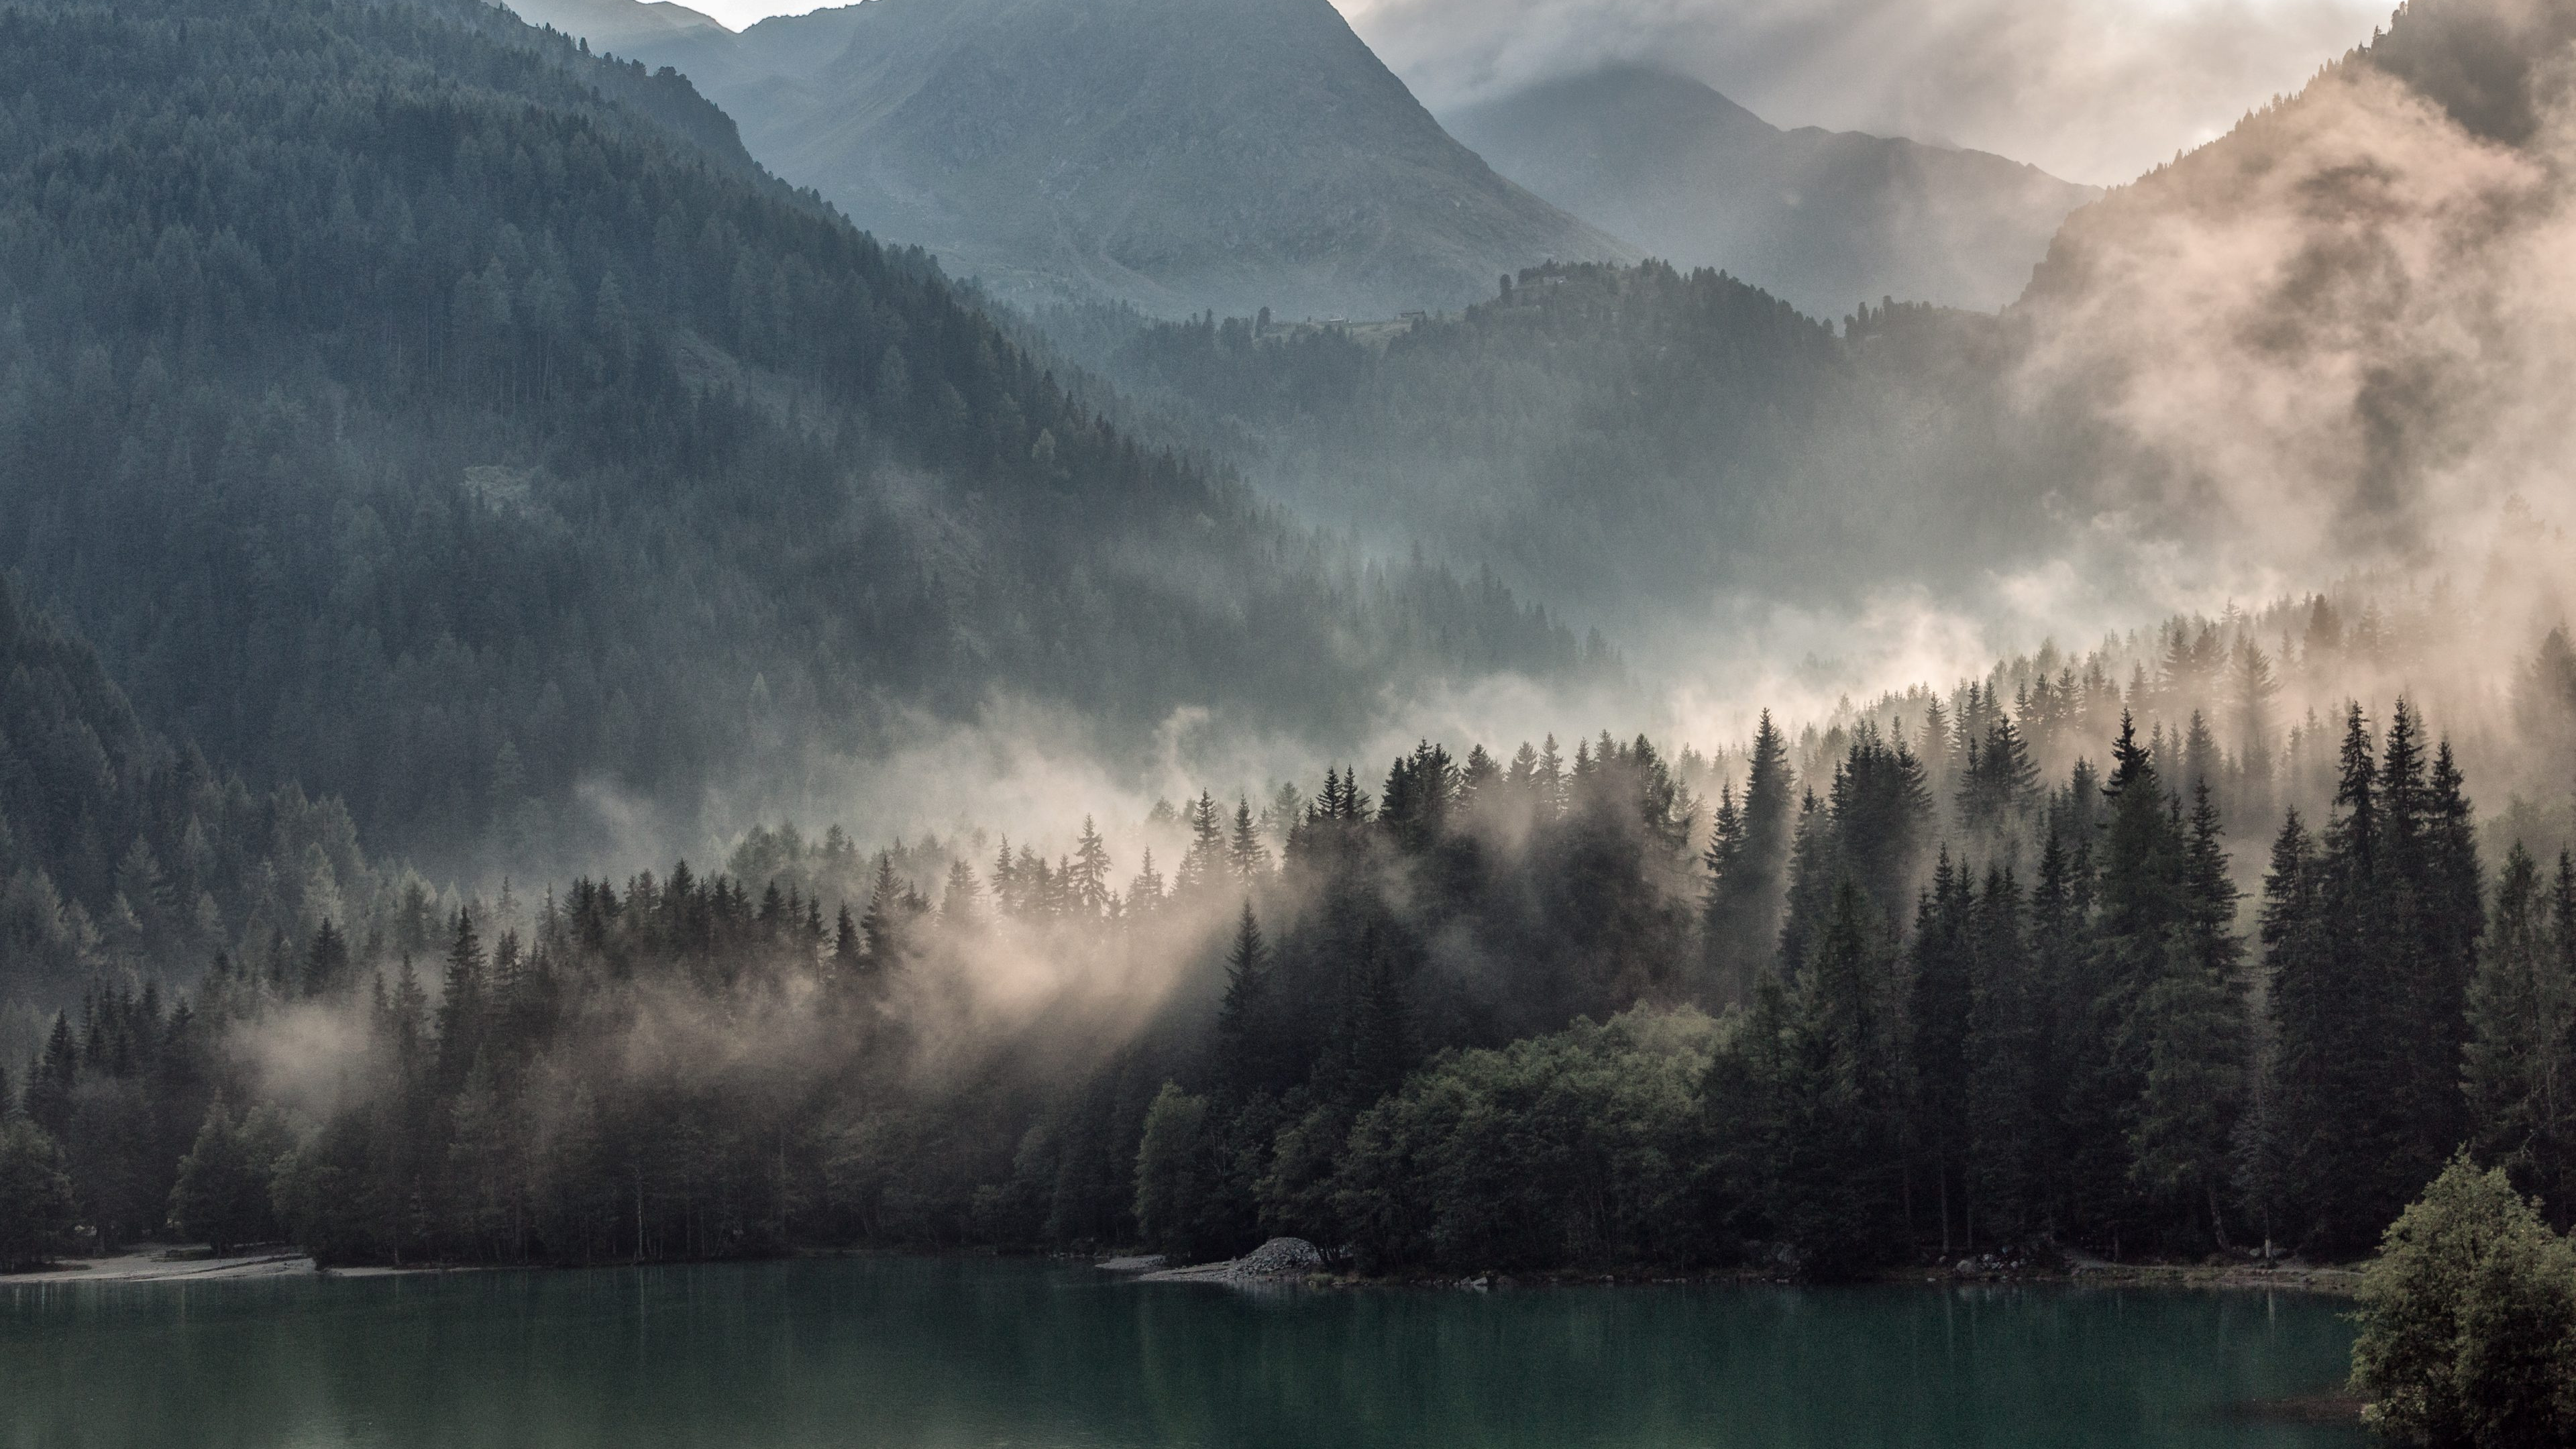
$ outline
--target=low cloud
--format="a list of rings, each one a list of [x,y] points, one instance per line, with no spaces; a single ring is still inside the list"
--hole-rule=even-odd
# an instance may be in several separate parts
[[[1436,111],[1610,62],[1649,62],[1695,75],[1778,125],[1863,130],[1996,151],[2077,181],[2112,185],[2221,134],[2248,110],[2304,84],[2323,63],[2364,39],[2387,14],[2386,0],[2066,0],[2035,4],[2017,0],[1339,0],[1355,28]]]

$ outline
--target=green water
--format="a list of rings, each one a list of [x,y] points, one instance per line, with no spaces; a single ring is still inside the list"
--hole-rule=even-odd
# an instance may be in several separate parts
[[[747,1446],[1550,1446],[2350,1446],[2362,1436],[2242,1414],[2244,1401],[2326,1390],[2340,1381],[2350,1336],[2334,1301],[2284,1295],[2024,1288],[1640,1288],[1242,1293],[1214,1286],[1126,1284],[1081,1267],[977,1260],[865,1259],[644,1270],[0,1289],[0,1446],[126,1446]]]

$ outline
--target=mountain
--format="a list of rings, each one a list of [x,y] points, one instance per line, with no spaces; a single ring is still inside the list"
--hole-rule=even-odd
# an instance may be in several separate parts
[[[143,717],[263,789],[294,784],[345,800],[374,850],[445,871],[557,868],[641,841],[690,841],[772,801],[850,797],[902,744],[1024,707],[1057,739],[1111,761],[1163,756],[1169,719],[1257,717],[1267,731],[1343,739],[1375,720],[1388,681],[1559,669],[1580,654],[1569,633],[1493,588],[1418,566],[1378,568],[1287,523],[1235,481],[1135,435],[1103,388],[1049,372],[915,252],[889,249],[755,167],[684,78],[598,58],[470,0],[158,0],[150,5],[21,0],[1,11],[0,212],[0,562],[89,639]]]
[[[1389,541],[1412,539],[1458,565],[1490,568],[1510,586],[1595,619],[1669,668],[1702,668],[1712,620],[1732,601],[1826,610],[1889,585],[1960,585],[2049,544],[2051,524],[2004,462],[2028,441],[2000,423],[1997,364],[2008,355],[1999,319],[1911,304],[1862,308],[1837,331],[1744,281],[1653,263],[1531,268],[1499,296],[1456,315],[1373,329],[1205,319],[1147,326],[1092,341],[1101,367],[1132,395],[1161,404],[1213,448],[1231,447],[1256,485],[1325,523]]]
[[[1642,66],[1622,65],[1536,84],[1443,116],[1451,131],[1505,174],[1550,201],[1682,267],[1720,267],[1824,317],[1885,297],[1991,310],[2018,297],[2061,220],[2100,193],[1995,155],[1859,134],[1777,129],[1699,81]]]
[[[2323,577],[2324,569],[2448,567],[2492,580],[2488,548],[2549,538],[2530,510],[2549,510],[2570,460],[2564,420],[2576,400],[2567,342],[2576,321],[2564,275],[2570,146],[2548,117],[2564,112],[2576,53],[2576,5],[2564,0],[2413,0],[2375,38],[2324,69],[2303,91],[2250,115],[2228,134],[2074,214],[2012,317],[2027,346],[2019,367],[2035,406],[2088,420],[2104,442],[2080,476],[2105,504],[2162,516],[2195,544],[2183,556]],[[2560,570],[2518,571],[2531,596],[2497,606],[2549,616],[2565,607]]]
[[[565,34],[586,39],[593,47],[620,50],[702,34],[722,35],[725,27],[709,17],[668,0],[526,0],[510,8],[531,25],[549,26]]]
[[[628,43],[633,55],[683,70],[740,122],[752,153],[783,177],[814,188],[871,232],[925,247],[1006,298],[1106,297],[1162,314],[1270,309],[1287,316],[1392,316],[1404,310],[1458,307],[1489,294],[1497,274],[1548,261],[1628,258],[1627,247],[1520,189],[1447,134],[1325,0],[872,0],[868,4],[761,22],[737,36],[704,33]]]

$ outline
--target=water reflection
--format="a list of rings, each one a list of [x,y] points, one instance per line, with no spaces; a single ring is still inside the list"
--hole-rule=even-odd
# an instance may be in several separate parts
[[[11,1446],[345,1445],[758,1446],[1521,1446],[2349,1446],[2363,1441],[2349,1429],[2232,1411],[2246,1402],[2329,1392],[2340,1380],[2350,1332],[2334,1302],[2299,1296],[2041,1288],[1610,1288],[1244,1294],[1208,1285],[1132,1285],[1078,1267],[981,1260],[859,1259],[646,1270],[153,1285],[53,1285],[0,1291],[0,1444]]]

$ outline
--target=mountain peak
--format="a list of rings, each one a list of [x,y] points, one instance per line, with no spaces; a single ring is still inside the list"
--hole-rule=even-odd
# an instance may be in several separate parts
[[[694,35],[638,54],[685,69],[740,121],[752,152],[789,180],[814,187],[872,232],[929,247],[1005,296],[1112,296],[1167,314],[1201,309],[1373,314],[1458,305],[1485,295],[1497,273],[1552,259],[1625,258],[1627,248],[1508,182],[1447,134],[1326,0],[872,0],[864,5],[765,22],[738,37]]]

